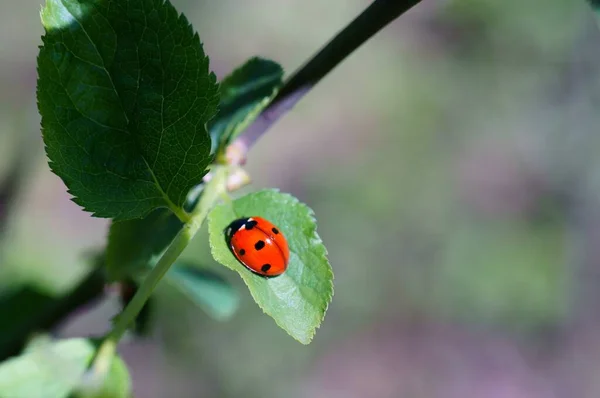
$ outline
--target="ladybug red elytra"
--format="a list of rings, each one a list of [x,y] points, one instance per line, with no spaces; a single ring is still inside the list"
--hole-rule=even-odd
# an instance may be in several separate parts
[[[287,240],[278,228],[266,219],[256,216],[238,219],[229,224],[225,231],[226,240],[230,249],[238,261],[247,268],[254,273],[264,277],[275,277],[284,273],[287,268],[289,257],[289,250]]]

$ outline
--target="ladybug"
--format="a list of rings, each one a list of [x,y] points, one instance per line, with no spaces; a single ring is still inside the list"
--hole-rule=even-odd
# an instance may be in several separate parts
[[[252,217],[238,219],[229,224],[225,231],[226,240],[230,249],[238,261],[248,269],[258,275],[269,278],[278,276],[284,273],[287,267],[289,259],[289,250],[287,240],[278,228],[266,219],[254,216]]]

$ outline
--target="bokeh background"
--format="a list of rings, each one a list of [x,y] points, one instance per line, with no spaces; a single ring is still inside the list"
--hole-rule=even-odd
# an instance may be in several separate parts
[[[212,320],[169,286],[159,286],[155,325],[150,338],[127,341],[121,351],[131,370],[136,398],[180,397],[551,398],[600,397],[600,198],[600,33],[588,5],[582,0],[426,0],[365,44],[325,79],[261,139],[251,153],[247,165],[255,184],[250,188],[277,187],[300,198],[314,208],[335,274],[335,297],[312,345],[304,346],[293,340],[256,306],[238,276],[211,261],[205,232],[200,234],[183,256],[191,262],[218,270],[241,291],[241,309],[227,323]],[[89,271],[85,253],[103,246],[108,222],[90,217],[71,202],[61,181],[49,171],[42,146],[35,100],[36,58],[42,30],[39,20],[40,0],[0,1],[0,178],[17,161],[24,173],[15,207],[11,207],[0,253],[0,287],[6,289],[26,282],[55,295],[73,286]],[[292,72],[370,3],[365,0],[232,0],[210,1],[172,0],[199,32],[219,78],[255,54],[274,59]],[[105,332],[118,303],[110,297],[71,317],[57,332],[62,337]]]

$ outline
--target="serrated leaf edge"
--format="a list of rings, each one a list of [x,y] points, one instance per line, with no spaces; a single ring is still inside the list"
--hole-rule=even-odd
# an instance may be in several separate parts
[[[69,199],[93,217],[98,218],[110,218],[116,221],[124,221],[132,219],[141,219],[149,215],[152,211],[163,207],[169,209],[181,219],[183,214],[186,214],[184,207],[186,201],[180,206],[173,203],[156,179],[154,172],[149,166],[145,157],[141,155],[150,172],[155,185],[161,195],[165,201],[165,206],[157,206],[138,217],[123,217],[121,212],[114,215],[90,208],[89,202],[87,206],[72,190],[66,180],[78,181],[66,175],[67,179],[58,174],[55,166],[56,162],[48,157],[48,165],[53,174],[60,178],[67,188],[67,193],[71,196]],[[169,0],[160,0],[161,6],[171,6],[177,15],[177,22],[183,22],[189,30],[193,33],[192,38],[200,47],[202,54],[204,54],[203,60],[207,62],[209,71],[209,79],[215,86],[215,94],[212,99],[206,99],[210,103],[215,102],[213,115],[207,118],[204,124],[204,134],[208,140],[208,146],[207,157],[209,161],[205,169],[203,174],[196,185],[202,183],[202,179],[209,171],[209,167],[216,155],[210,153],[211,143],[211,137],[208,127],[208,123],[217,115],[219,110],[220,86],[214,71],[210,71],[210,60],[207,54],[204,50],[204,45],[198,33],[193,27],[183,12],[178,12]],[[45,139],[44,118],[42,114],[40,106],[39,93],[41,89],[39,84],[40,80],[39,60],[41,52],[45,45],[44,39],[48,33],[44,20],[45,3],[40,5],[39,15],[45,33],[41,36],[42,44],[38,46],[39,51],[36,57],[36,103],[38,111],[40,115],[40,127],[45,154],[47,154],[48,145]],[[210,111],[210,104],[207,108],[207,112]],[[73,14],[72,17],[77,20]],[[188,192],[184,197],[187,197]],[[190,189],[191,191],[195,186]]]

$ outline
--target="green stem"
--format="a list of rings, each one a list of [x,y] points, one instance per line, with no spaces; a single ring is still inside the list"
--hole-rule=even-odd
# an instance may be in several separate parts
[[[133,322],[154,290],[157,285],[190,242],[202,225],[209,212],[218,201],[226,187],[227,171],[226,167],[219,167],[214,169],[214,176],[207,184],[203,192],[199,203],[171,244],[145,279],[132,299],[122,312],[118,315],[111,331],[107,336],[107,340],[118,342]]]
[[[192,227],[198,224],[186,223],[177,235],[169,247],[145,279],[131,301],[117,317],[112,329],[107,338],[116,342],[120,340],[123,335],[135,319],[154,290],[156,286],[186,247],[198,229]]]
[[[174,205],[172,206],[170,205],[169,207],[172,212],[177,216],[182,223],[186,223],[190,220],[190,216],[185,210],[178,207]]]

